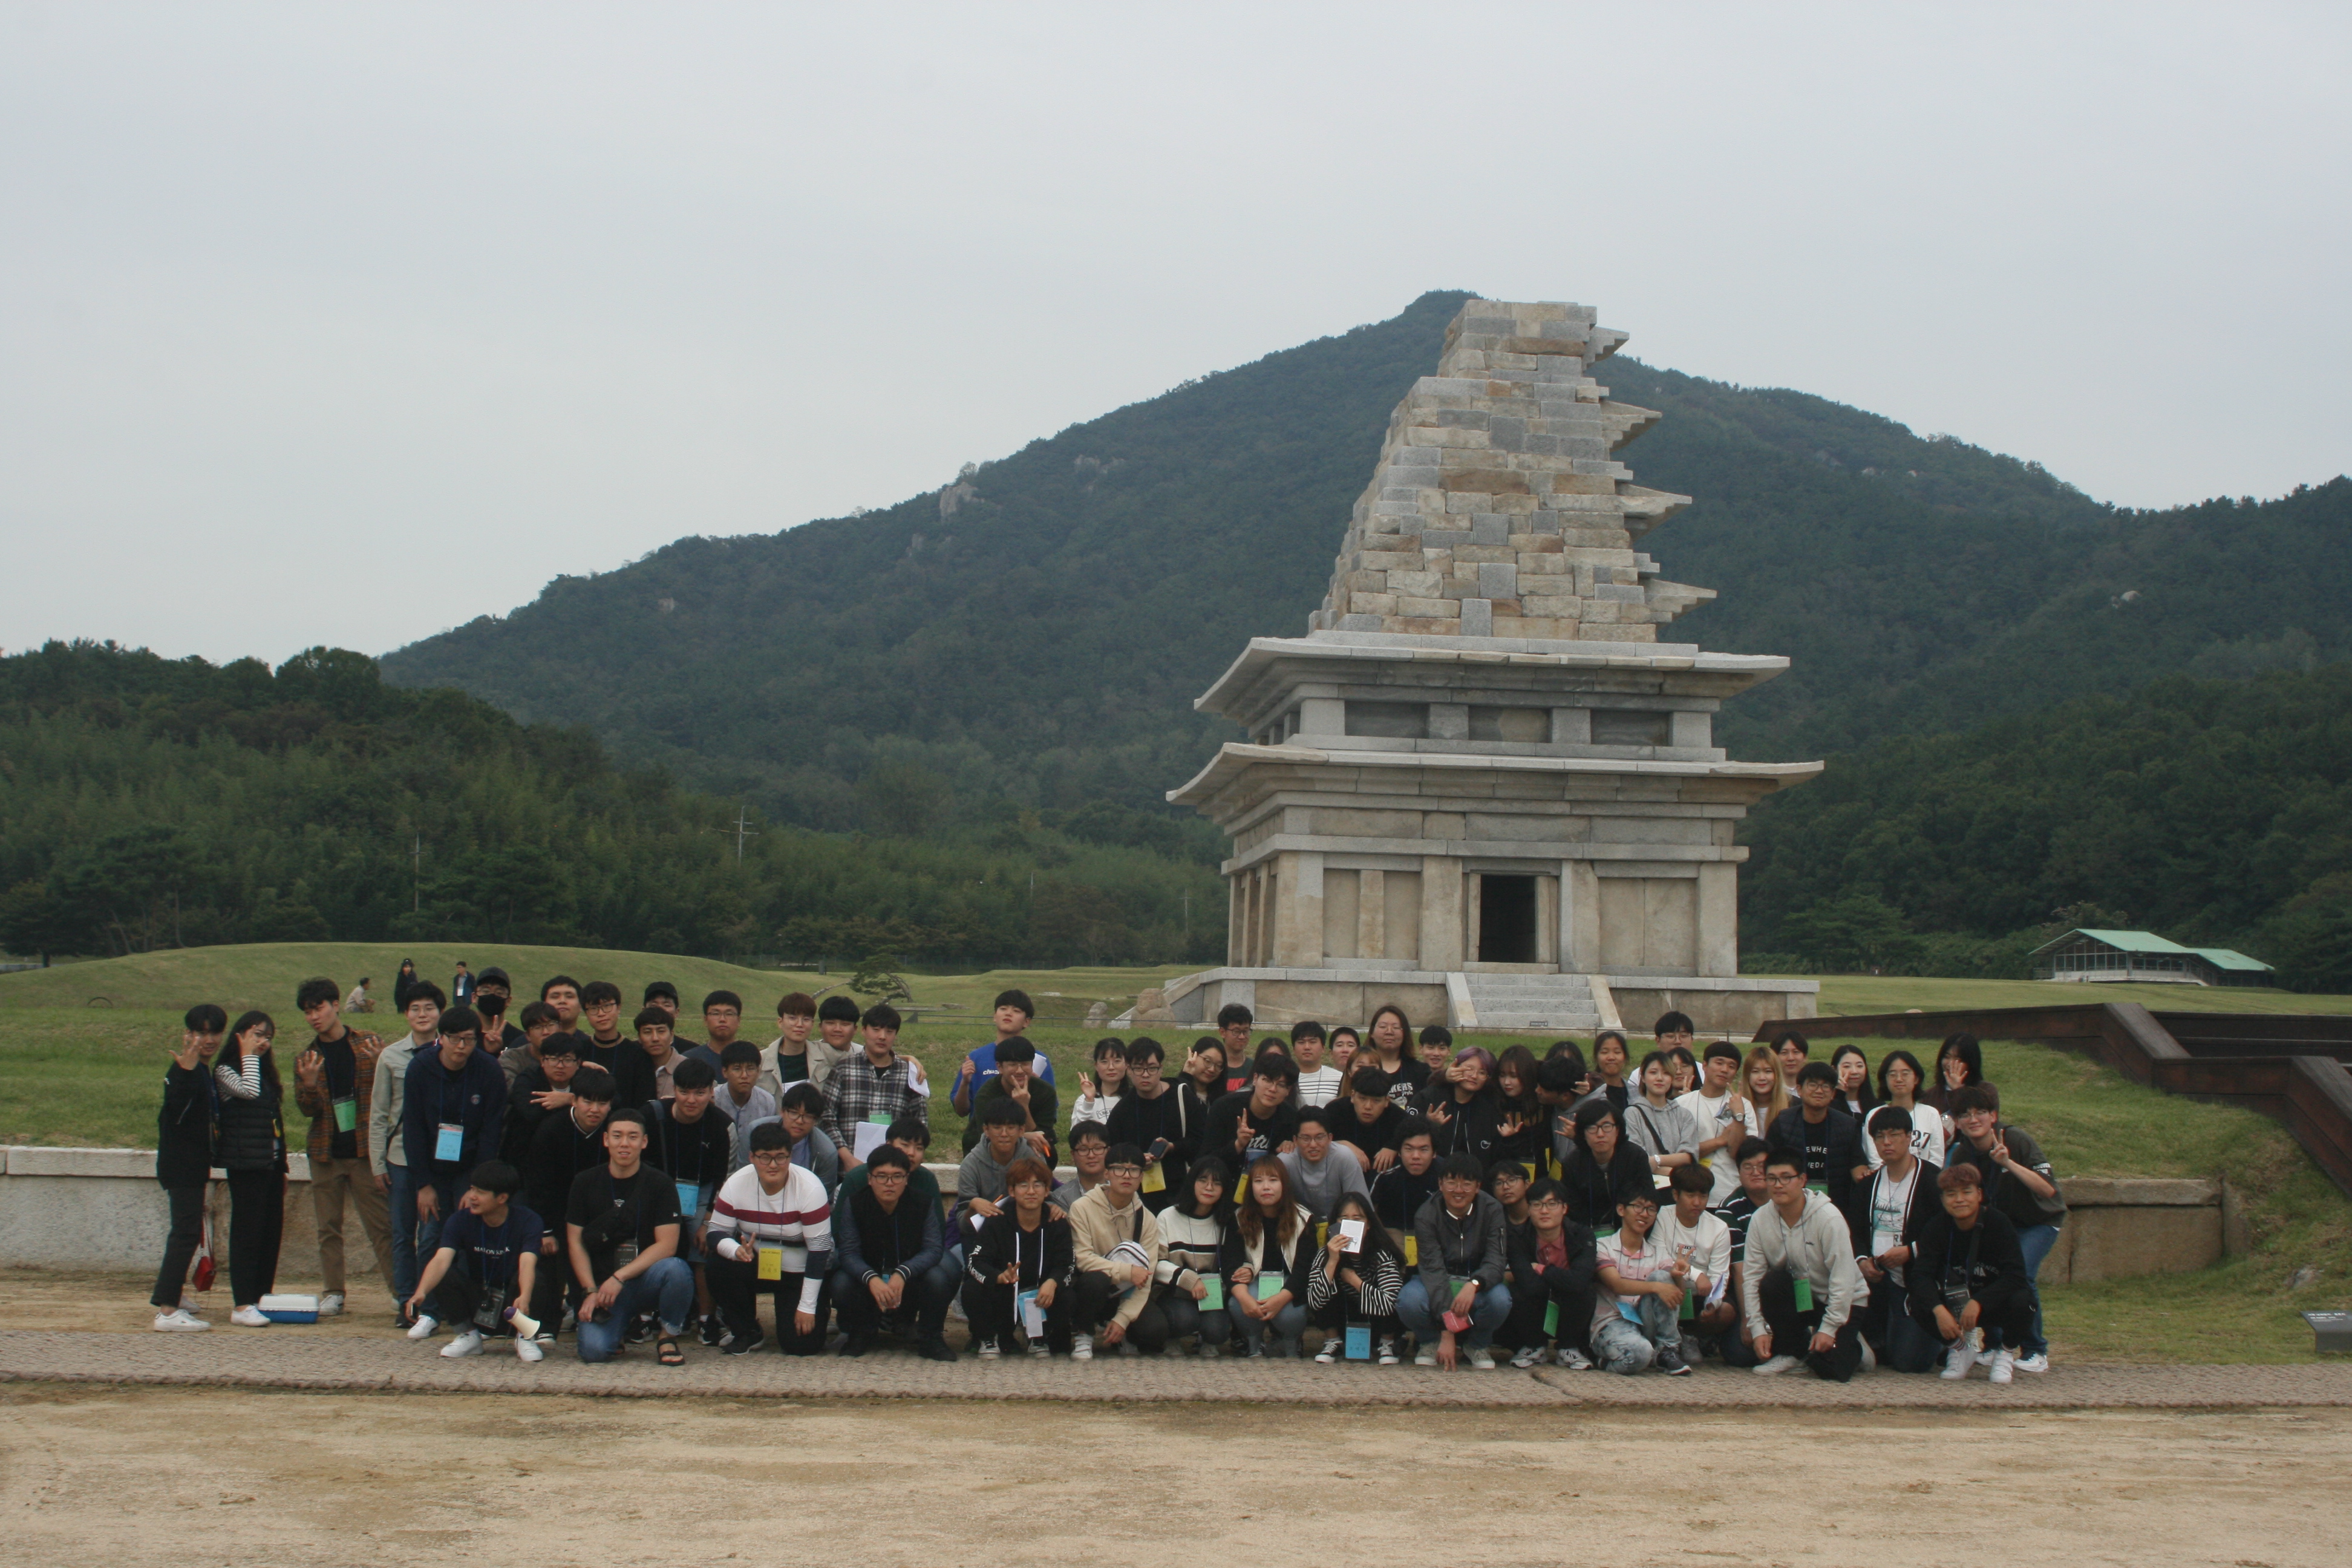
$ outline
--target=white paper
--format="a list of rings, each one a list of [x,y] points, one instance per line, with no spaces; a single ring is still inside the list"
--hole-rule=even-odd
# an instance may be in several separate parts
[[[1021,1300],[1024,1333],[1032,1340],[1043,1339],[1045,1330],[1045,1311],[1039,1306],[1034,1292],[1024,1292]]]
[[[856,1125],[854,1136],[854,1154],[856,1161],[863,1162],[877,1149],[887,1142],[887,1126],[871,1121],[861,1121]]]
[[[1337,1225],[1343,1241],[1342,1252],[1353,1254],[1360,1252],[1365,1231],[1364,1222],[1360,1219],[1340,1219]]]

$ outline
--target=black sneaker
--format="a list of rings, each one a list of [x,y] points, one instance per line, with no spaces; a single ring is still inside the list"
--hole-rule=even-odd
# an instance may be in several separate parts
[[[698,1338],[704,1346],[718,1347],[721,1345],[724,1330],[719,1319],[715,1314],[700,1319],[698,1325]]]
[[[921,1339],[918,1346],[918,1352],[923,1360],[953,1363],[958,1360],[957,1352],[946,1343],[942,1336],[934,1335]]]
[[[625,1342],[632,1344],[647,1342],[654,1338],[657,1331],[653,1314],[641,1314],[633,1319],[625,1331]]]
[[[745,1354],[759,1350],[764,1342],[764,1335],[756,1334],[747,1339],[731,1338],[721,1347],[723,1354],[733,1356]]]
[[[1661,1349],[1653,1363],[1656,1369],[1670,1376],[1686,1376],[1691,1374],[1691,1367],[1683,1360],[1677,1349]]]
[[[837,1353],[843,1357],[852,1358],[862,1357],[873,1347],[873,1337],[869,1332],[849,1335],[841,1345]]]

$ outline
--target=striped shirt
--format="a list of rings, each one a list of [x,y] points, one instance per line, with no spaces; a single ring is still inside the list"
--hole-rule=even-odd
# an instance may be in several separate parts
[[[833,1249],[830,1205],[821,1181],[809,1170],[793,1164],[781,1191],[771,1194],[762,1189],[756,1166],[746,1166],[730,1176],[720,1187],[708,1225],[708,1245],[715,1254],[721,1239],[730,1237],[753,1246],[782,1246],[783,1273],[803,1275],[800,1310],[814,1311],[829,1269]]]

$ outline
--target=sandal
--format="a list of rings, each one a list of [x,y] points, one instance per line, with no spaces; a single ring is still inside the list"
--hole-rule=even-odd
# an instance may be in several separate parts
[[[665,1330],[656,1341],[657,1359],[661,1364],[667,1366],[679,1366],[684,1364],[685,1358],[677,1339]]]

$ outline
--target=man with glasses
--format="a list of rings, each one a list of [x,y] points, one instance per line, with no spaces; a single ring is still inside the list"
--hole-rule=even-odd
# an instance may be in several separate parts
[[[786,1129],[771,1120],[750,1129],[750,1162],[726,1179],[714,1203],[707,1234],[709,1283],[728,1333],[721,1346],[730,1356],[748,1353],[764,1343],[756,1314],[760,1294],[772,1293],[778,1343],[783,1353],[806,1356],[820,1353],[824,1344],[824,1289],[834,1250],[830,1204],[814,1174],[793,1163]]]
[[[1853,1253],[1850,1230],[1841,1211],[1826,1195],[1807,1189],[1805,1152],[1781,1145],[1766,1156],[1765,1179],[1769,1202],[1750,1219],[1741,1273],[1742,1310],[1749,1329],[1759,1375],[1776,1375],[1805,1363],[1820,1377],[1843,1383],[1870,1364],[1854,1315],[1867,1290]]]
[[[937,1206],[908,1200],[910,1163],[903,1151],[886,1142],[862,1163],[866,1181],[845,1199],[837,1212],[833,1300],[848,1338],[838,1353],[850,1358],[866,1353],[882,1328],[912,1326],[918,1333],[919,1355],[928,1360],[953,1363],[958,1357],[942,1337],[955,1281],[939,1272],[943,1252],[941,1219]]]
[[[1341,1198],[1352,1194],[1370,1203],[1362,1166],[1350,1152],[1334,1154],[1333,1123],[1338,1114],[1319,1107],[1308,1107],[1299,1111],[1293,1149],[1278,1157],[1290,1174],[1294,1195],[1317,1222],[1328,1223]]]
[[[1147,1169],[1140,1191],[1145,1204],[1157,1215],[1180,1198],[1205,1119],[1192,1107],[1186,1095],[1162,1077],[1164,1049],[1156,1040],[1139,1037],[1128,1043],[1128,1089],[1111,1112],[1106,1133],[1112,1142],[1132,1143],[1143,1151]]]
[[[1166,1316],[1155,1300],[1154,1278],[1165,1252],[1157,1220],[1138,1196],[1144,1170],[1143,1152],[1124,1142],[1108,1150],[1104,1183],[1075,1203],[1069,1213],[1076,1272],[1073,1292],[1073,1360],[1091,1361],[1097,1342],[1108,1349],[1131,1343],[1134,1353],[1154,1357],[1163,1351],[1170,1336]]]

